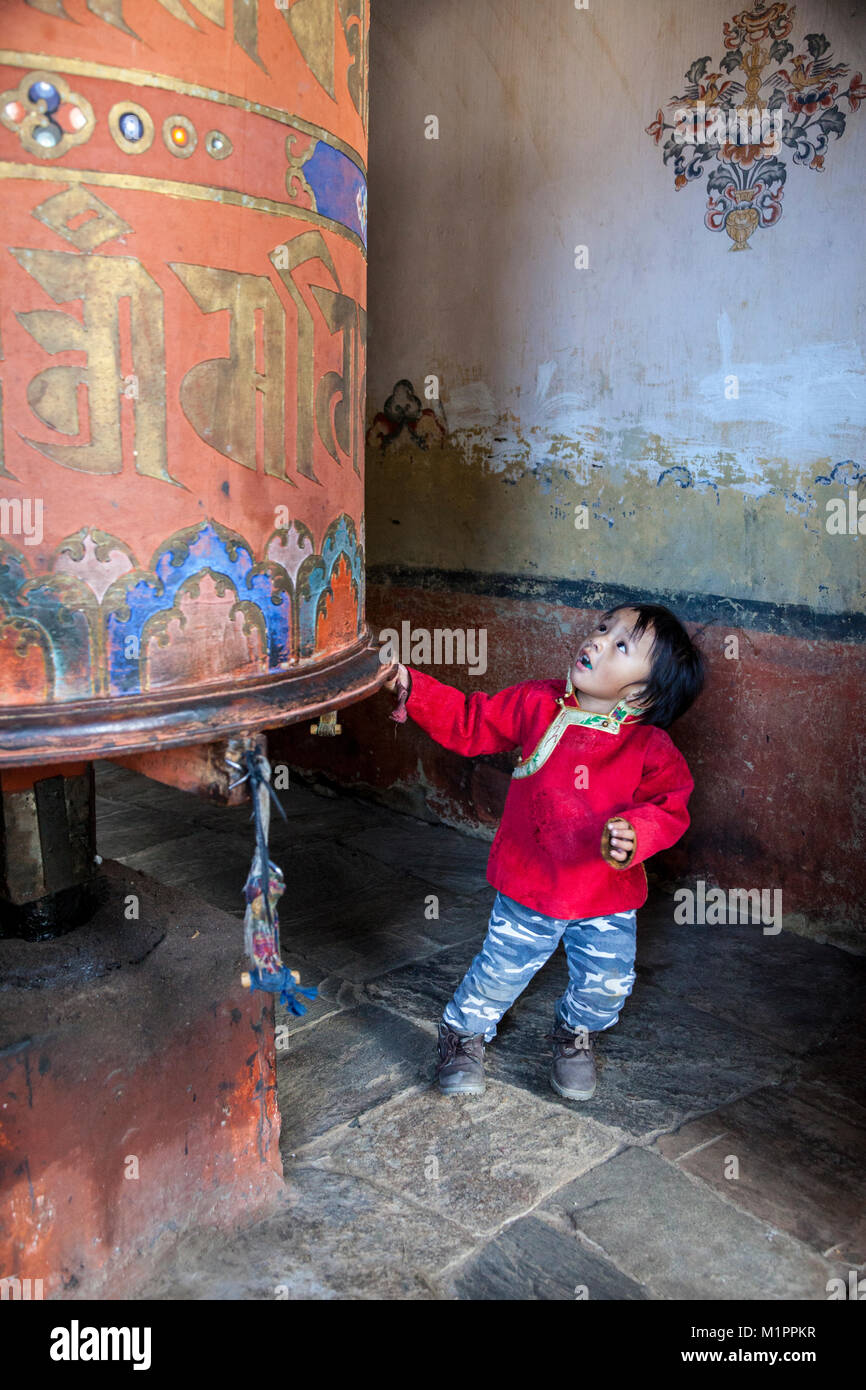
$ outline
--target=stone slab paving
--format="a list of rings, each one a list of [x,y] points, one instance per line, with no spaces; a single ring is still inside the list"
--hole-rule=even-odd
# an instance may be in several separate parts
[[[434,1086],[436,1022],[484,937],[494,892],[485,879],[488,843],[351,798],[322,796],[297,783],[281,795],[292,823],[275,822],[271,851],[290,882],[281,904],[284,956],[320,993],[301,1018],[275,1008],[286,1202],[271,1217],[230,1236],[202,1229],[166,1255],[161,1272],[140,1296],[166,1299],[623,1300],[695,1299],[824,1300],[827,1281],[865,1258],[860,1180],[866,1141],[866,961],[788,934],[767,938],[756,926],[689,927],[673,924],[671,895],[658,894],[639,916],[637,983],[619,1024],[598,1039],[599,1087],[591,1101],[569,1104],[549,1089],[547,1029],[567,976],[561,948],[518,1000],[487,1052],[489,1085],[484,1097],[444,1098]],[[202,899],[242,916],[241,891],[254,846],[248,808],[224,810],[115,767],[98,768],[99,834],[123,862],[194,890]],[[739,1179],[726,1179],[720,1159],[739,1157]]]
[[[778,1229],[745,1213],[655,1153],[634,1146],[558,1190],[544,1203],[543,1212],[556,1216],[563,1230],[571,1230],[576,1238],[588,1242],[623,1273],[647,1287],[655,1298],[713,1300],[825,1300],[827,1280],[843,1273],[844,1266],[817,1255]]]
[[[348,1173],[418,1202],[481,1237],[496,1233],[504,1223],[523,1215],[557,1187],[602,1162],[623,1147],[623,1134],[571,1110],[560,1109],[505,1084],[492,1082],[482,1097],[443,1097],[436,1087],[402,1099],[328,1143],[321,1163],[336,1172]]]
[[[485,872],[491,844],[484,840],[462,835],[453,829],[402,817],[384,827],[372,827],[346,839],[347,844],[430,885],[435,892],[444,887],[456,892],[473,893],[490,889]]]
[[[617,1270],[613,1264],[580,1244],[570,1233],[562,1231],[537,1215],[530,1215],[511,1225],[454,1269],[446,1272],[443,1283],[456,1299],[478,1301],[588,1301],[592,1289],[592,1300],[642,1301],[652,1297],[644,1286]]]
[[[656,1149],[732,1203],[793,1236],[818,1253],[832,1253],[855,1267],[866,1263],[866,1205],[864,1201],[864,1162],[866,1158],[866,1131],[840,1114],[832,1114],[809,1103],[810,1089],[795,1085],[759,1090],[658,1139]]]
[[[357,851],[340,846],[332,860],[324,861],[321,849],[306,846],[287,856],[270,847],[276,862],[286,866],[291,881],[279,907],[284,954],[293,964],[296,956],[327,972],[335,972],[360,981],[430,955],[454,941],[474,940],[484,919],[471,901],[446,891],[437,895],[437,904],[427,904],[423,886]],[[237,839],[233,838],[223,861],[217,860],[207,873],[199,874],[200,864],[191,864],[190,886],[207,901],[242,916],[243,902],[240,893],[248,865],[247,854],[241,854]],[[212,837],[204,837],[202,842],[212,846]],[[436,918],[426,916],[433,909],[439,912]]]
[[[284,1157],[337,1127],[355,1121],[383,1101],[429,1081],[429,1039],[406,1021],[367,1004],[358,1008],[340,1011],[328,1018],[327,1026],[312,1027],[293,1034],[284,1064],[277,1069],[279,1103],[283,1119],[280,1144]]]
[[[802,1055],[823,1038],[834,1015],[862,1017],[866,1000],[866,960],[789,933],[765,936],[760,925],[689,926],[673,922],[673,896],[660,894],[638,912],[637,986],[647,982],[692,1006]],[[743,1010],[743,996],[748,996],[748,1010]]]
[[[286,1203],[281,1211],[229,1237],[204,1230],[186,1240],[164,1260],[162,1269],[137,1292],[139,1298],[166,1300],[429,1300],[444,1297],[435,1274],[471,1252],[474,1236],[437,1214],[350,1176],[339,1175],[307,1162],[287,1165]]]
[[[178,834],[173,839],[170,820],[166,825],[166,838],[148,847],[120,855],[119,861],[171,886],[192,887],[212,881],[215,872],[233,874],[235,886],[235,901],[241,901],[241,894],[252,856],[231,842],[223,843],[223,838],[210,835],[197,828],[190,834]],[[117,845],[118,837],[110,830],[117,818],[112,816],[106,824],[112,843]],[[205,894],[201,895],[221,907],[220,902]],[[101,843],[99,830],[97,830],[97,847]]]
[[[112,808],[106,816],[102,805],[97,808],[97,851],[104,858],[130,857],[130,843],[137,845],[137,853],[144,853],[162,844],[176,845],[194,835],[196,827],[192,822],[178,815],[163,811],[116,803],[106,803]],[[190,844],[186,848],[191,851],[194,845]],[[214,857],[210,850],[208,858]]]
[[[275,997],[275,1030],[278,1055],[288,1047],[288,1039],[296,1033],[306,1031],[324,1018],[356,1006],[359,1001],[357,985],[343,977],[311,965],[305,958],[292,954],[290,965],[300,972],[302,984],[317,989],[316,997],[311,1001],[304,1001],[306,1011],[302,1016],[291,1013],[280,1004],[279,999]]]
[[[802,1060],[799,1069],[800,1084],[811,1103],[831,1114],[841,1114],[862,1126],[866,1126],[866,1000],[858,1013],[835,1022],[820,1045],[812,1048]],[[855,959],[852,963],[856,969],[862,963]]]

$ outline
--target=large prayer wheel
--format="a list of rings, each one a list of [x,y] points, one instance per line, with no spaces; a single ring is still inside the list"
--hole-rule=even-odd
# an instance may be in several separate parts
[[[278,725],[355,700],[374,689],[384,675],[364,619],[363,432],[366,320],[367,0],[4,0],[0,22],[0,188],[2,192],[2,453],[0,457],[0,766],[60,764],[199,742]]]

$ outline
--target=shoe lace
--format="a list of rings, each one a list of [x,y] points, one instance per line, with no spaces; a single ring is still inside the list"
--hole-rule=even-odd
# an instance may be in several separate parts
[[[464,1037],[449,1030],[444,1039],[444,1053],[441,1057],[437,1067],[437,1071],[447,1065],[454,1059],[458,1052],[470,1060],[475,1060],[467,1050],[465,1044],[473,1039]]]
[[[559,1045],[562,1056],[573,1057],[589,1051],[591,1046],[590,1039],[588,1034],[583,1035],[575,1033],[559,1025],[546,1035],[546,1040]],[[581,1040],[585,1037],[586,1041]]]

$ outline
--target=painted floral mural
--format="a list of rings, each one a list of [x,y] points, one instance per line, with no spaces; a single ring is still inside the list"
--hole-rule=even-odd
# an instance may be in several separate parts
[[[783,190],[787,176],[786,153],[798,164],[822,172],[831,136],[840,139],[845,132],[847,119],[866,98],[866,88],[860,71],[848,79],[849,65],[836,61],[826,35],[812,32],[803,37],[799,53],[790,39],[797,7],[780,2],[769,4],[759,0],[753,9],[736,14],[723,28],[724,55],[717,65],[709,55],[696,59],[685,74],[686,89],[667,104],[676,111],[671,125],[660,108],[647,131],[658,145],[663,142],[663,162],[673,163],[675,188],[679,189],[702,177],[707,167],[705,225],[712,231],[725,231],[733,243],[731,251],[746,250],[753,232],[773,226],[782,215]]]

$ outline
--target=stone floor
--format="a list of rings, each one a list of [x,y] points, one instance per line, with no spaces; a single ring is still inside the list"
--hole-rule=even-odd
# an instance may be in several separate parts
[[[157,1299],[734,1300],[827,1300],[827,1280],[866,1269],[862,1176],[866,1149],[866,1095],[864,1091],[866,960],[787,934],[763,936],[760,926],[687,927],[673,924],[671,895],[657,891],[639,917],[637,983],[618,1024],[599,1041],[599,1085],[591,1102],[564,1102],[548,1087],[545,1031],[567,975],[560,950],[510,1011],[487,1054],[488,1088],[483,1098],[443,1098],[433,1085],[437,1018],[483,938],[494,892],[484,878],[488,843],[348,797],[321,794],[299,783],[281,795],[289,819],[274,823],[270,851],[291,884],[283,900],[283,955],[320,994],[302,1019],[278,1011],[278,1067],[286,1189],[281,1210],[229,1239],[204,1230],[186,1238],[141,1294]],[[98,851],[238,915],[252,847],[249,811],[219,809],[115,767],[103,764],[98,771]]]

